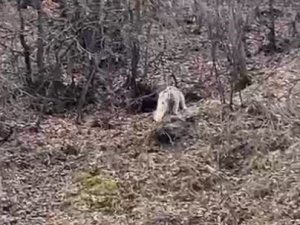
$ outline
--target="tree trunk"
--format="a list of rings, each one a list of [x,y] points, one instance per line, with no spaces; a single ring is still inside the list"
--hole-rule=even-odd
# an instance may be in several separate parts
[[[19,16],[20,22],[20,31],[19,36],[20,42],[23,48],[25,65],[26,65],[26,81],[28,85],[31,85],[33,83],[32,74],[31,62],[30,53],[30,48],[26,42],[25,37],[24,30],[25,32],[25,24],[21,8],[20,3],[18,0],[17,8]]]
[[[37,53],[36,57],[38,70],[40,77],[43,73],[44,69],[44,60],[43,62],[44,56],[44,37],[43,20],[43,14],[41,9],[40,9],[38,10],[37,11],[38,16],[37,23],[38,36],[37,43]]]

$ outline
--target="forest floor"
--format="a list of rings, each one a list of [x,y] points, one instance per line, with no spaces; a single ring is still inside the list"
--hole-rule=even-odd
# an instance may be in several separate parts
[[[13,134],[13,138],[1,146],[1,170],[3,189],[1,201],[1,224],[165,224],[299,224],[300,220],[299,200],[300,188],[300,166],[299,161],[300,151],[299,113],[297,99],[298,86],[295,80],[300,73],[299,66],[300,54],[295,57],[287,57],[286,62],[271,73],[263,75],[265,81],[255,83],[243,91],[243,98],[248,107],[225,113],[225,117],[221,120],[222,107],[218,100],[208,99],[202,100],[189,107],[198,107],[199,113],[195,120],[195,128],[197,135],[192,135],[189,140],[183,140],[181,147],[165,148],[157,146],[148,140],[152,131],[157,125],[152,121],[151,114],[129,115],[121,112],[109,122],[109,127],[101,127],[101,119],[105,121],[105,115],[101,112],[86,118],[86,123],[77,126],[72,118],[44,117],[38,132],[25,125]],[[24,109],[22,121],[32,121],[33,115]],[[11,108],[11,115],[20,114],[22,109]],[[23,122],[14,120],[20,125]]]
[[[295,50],[287,54],[276,54],[272,56],[257,55],[253,60],[260,63],[259,71],[253,75],[254,83],[243,91],[244,108],[236,107],[233,112],[225,111],[219,101],[210,96],[195,103],[188,103],[188,107],[197,108],[198,112],[194,118],[194,132],[189,138],[180,141],[180,145],[166,148],[153,143],[151,134],[159,125],[152,121],[151,113],[133,115],[120,111],[113,117],[107,112],[100,111],[90,115],[85,115],[85,122],[80,125],[75,124],[74,117],[64,117],[44,116],[38,131],[30,126],[36,117],[36,113],[16,106],[8,106],[1,112],[0,117],[18,127],[9,140],[0,146],[0,168],[2,187],[0,185],[0,224],[7,225],[13,224],[82,225],[101,224],[105,225],[132,224],[155,225],[170,224],[174,225],[231,224],[267,225],[300,224],[300,123],[299,96],[300,52]],[[198,51],[187,51],[183,58],[190,73],[181,79],[183,84],[186,78],[192,80],[205,73],[209,74],[206,63]],[[195,39],[200,40],[195,36],[191,36],[188,43]],[[195,60],[199,63],[195,68]],[[233,99],[238,103],[238,98]]]

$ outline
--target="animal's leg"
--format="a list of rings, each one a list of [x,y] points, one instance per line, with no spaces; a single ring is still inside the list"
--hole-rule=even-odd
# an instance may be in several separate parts
[[[177,115],[179,110],[180,102],[180,98],[174,98],[173,111],[174,114]]]
[[[241,106],[242,109],[244,106],[242,98],[241,91],[239,91],[239,95]]]
[[[183,94],[181,92],[180,95],[180,101],[182,109],[186,109],[187,107],[185,102],[185,98]]]
[[[158,108],[154,113],[154,120],[158,122],[162,120],[166,113],[166,108]]]
[[[166,113],[168,109],[167,95],[166,97],[165,93],[161,93],[159,96],[156,110],[155,111],[153,117],[154,115],[154,120],[157,121],[157,122],[162,120]]]

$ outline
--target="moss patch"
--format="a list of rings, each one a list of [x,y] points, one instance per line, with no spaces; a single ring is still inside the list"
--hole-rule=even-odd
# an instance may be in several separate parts
[[[79,188],[77,189],[76,193],[69,196],[68,200],[72,206],[79,210],[86,211],[101,211],[107,213],[115,213],[123,211],[122,205],[123,200],[121,192],[121,187],[120,183],[112,178],[108,178],[101,174],[93,174],[86,172],[81,172],[75,175],[75,181]]]

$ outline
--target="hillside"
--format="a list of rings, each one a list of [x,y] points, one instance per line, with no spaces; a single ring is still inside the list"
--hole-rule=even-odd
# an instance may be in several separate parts
[[[20,87],[15,77],[18,72],[12,73],[11,65],[5,64],[11,56],[3,44],[0,51],[3,56],[1,74],[1,99],[10,98],[3,105],[0,112],[0,224],[90,225],[95,224],[111,225],[128,224],[158,225],[247,224],[251,225],[274,224],[300,224],[300,166],[299,162],[300,152],[299,106],[300,102],[300,50],[294,46],[288,51],[283,51],[270,54],[258,53],[247,59],[247,66],[252,83],[241,91],[244,107],[240,106],[239,94],[234,92],[232,109],[228,104],[222,104],[218,95],[217,85],[211,73],[212,60],[209,47],[202,43],[207,37],[205,32],[201,35],[186,31],[192,29],[188,24],[181,28],[164,28],[161,32],[170,37],[169,44],[164,53],[165,62],[162,67],[149,66],[148,76],[141,80],[162,85],[164,76],[174,72],[187,99],[188,112],[183,121],[175,118],[158,123],[153,121],[152,112],[132,112],[121,107],[103,106],[104,102],[86,105],[81,123],[76,123],[76,110],[72,109],[62,113],[47,114],[29,107],[27,96],[10,94]],[[165,126],[179,123],[180,131],[177,138],[169,137],[170,133]],[[248,36],[251,47],[257,49],[256,37],[250,32]],[[148,44],[154,52],[159,48],[155,38]],[[220,59],[218,67],[221,75],[225,74],[226,68]],[[278,25],[286,21],[281,18],[277,22],[279,34],[286,34]],[[116,72],[114,80],[125,80],[121,72]],[[6,18],[5,24],[13,27],[12,18]],[[158,139],[158,133],[167,138],[167,141]],[[21,47],[17,45],[10,48],[20,51]],[[6,30],[1,30],[1,34],[10,33]],[[126,98],[118,92],[119,98]]]

